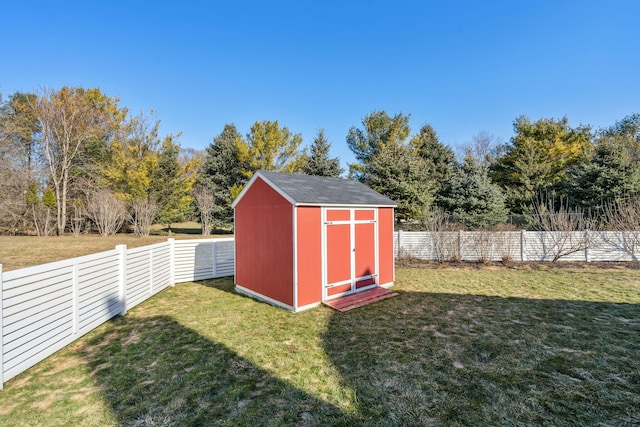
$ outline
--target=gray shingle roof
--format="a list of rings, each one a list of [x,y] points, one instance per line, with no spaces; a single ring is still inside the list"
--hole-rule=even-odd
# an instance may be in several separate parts
[[[340,205],[363,205],[386,206],[396,206],[395,202],[357,181],[347,179],[312,176],[301,174],[289,174],[261,170],[256,172],[274,185],[281,192],[285,194],[297,205],[311,204],[316,205],[321,204]]]

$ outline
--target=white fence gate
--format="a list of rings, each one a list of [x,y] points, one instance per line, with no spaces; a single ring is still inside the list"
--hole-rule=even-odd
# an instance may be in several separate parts
[[[5,382],[57,351],[116,315],[123,314],[129,309],[168,287],[178,283],[234,275],[234,238],[225,239],[169,240],[165,242],[128,250],[125,245],[118,245],[114,250],[7,272],[3,273],[0,264],[0,390]]]

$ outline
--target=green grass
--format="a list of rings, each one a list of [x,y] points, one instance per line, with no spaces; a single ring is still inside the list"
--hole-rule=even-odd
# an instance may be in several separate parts
[[[5,385],[0,395],[0,425],[94,425],[397,425],[640,425],[640,283],[637,271],[624,269],[521,269],[491,268],[478,270],[448,269],[398,269],[395,289],[400,296],[342,314],[323,307],[295,314],[234,294],[231,278],[175,286],[106,324]]]

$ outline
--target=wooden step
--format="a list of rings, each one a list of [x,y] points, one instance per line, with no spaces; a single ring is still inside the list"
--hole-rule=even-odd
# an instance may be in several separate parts
[[[399,294],[382,287],[378,286],[377,287],[364,291],[346,295],[331,299],[323,302],[324,304],[341,312],[344,312],[349,310],[367,305],[371,303],[393,297]]]

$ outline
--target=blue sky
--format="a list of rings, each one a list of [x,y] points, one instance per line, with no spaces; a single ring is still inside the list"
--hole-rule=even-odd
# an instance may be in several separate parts
[[[5,96],[14,92],[69,86],[98,87],[109,96],[117,96],[134,113],[156,109],[163,134],[182,132],[181,146],[204,149],[227,123],[234,123],[244,135],[256,120],[277,120],[310,144],[319,128],[324,128],[332,144],[332,156],[340,156],[343,166],[354,160],[344,140],[350,126],[361,127],[361,118],[375,110],[411,115],[412,134],[427,122],[435,128],[442,142],[457,150],[482,129],[507,142],[512,135],[512,120],[523,114],[533,119],[568,116],[571,125],[590,124],[597,128],[608,126],[630,113],[640,113],[640,1],[396,1],[361,0],[323,1],[201,1],[184,2],[108,1],[25,1],[3,4],[0,91]]]

